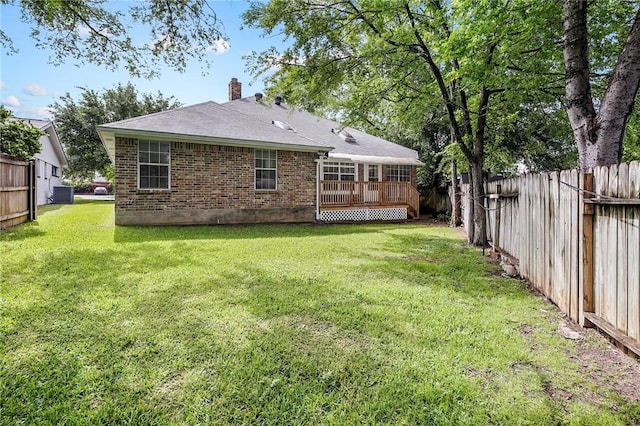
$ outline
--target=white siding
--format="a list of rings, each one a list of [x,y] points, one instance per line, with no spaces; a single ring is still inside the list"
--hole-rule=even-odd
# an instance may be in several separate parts
[[[64,159],[59,158],[53,146],[56,142],[51,140],[49,136],[47,135],[41,137],[40,141],[42,145],[41,152],[33,156],[38,160],[36,170],[37,192],[37,204],[42,205],[50,203],[49,198],[53,196],[53,187],[62,185],[62,166]],[[52,176],[52,165],[58,168],[58,176]],[[46,133],[50,129],[44,129]]]

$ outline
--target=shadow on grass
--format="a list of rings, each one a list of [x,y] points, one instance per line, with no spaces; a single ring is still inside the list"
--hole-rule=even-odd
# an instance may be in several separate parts
[[[290,266],[286,258],[280,269],[267,262],[228,258],[219,269],[210,268],[217,256],[195,256],[202,251],[224,250],[224,245],[186,244],[179,240],[239,238],[285,238],[389,231],[386,225],[287,226],[260,225],[237,227],[119,228],[124,242],[145,242],[146,233],[158,240],[177,240],[172,244],[127,245],[99,248],[72,248],[52,252],[38,264],[26,258],[13,268],[30,275],[12,293],[25,295],[23,303],[11,307],[11,330],[2,330],[0,342],[20,356],[20,361],[0,367],[0,398],[5,406],[0,420],[14,419],[15,423],[119,423],[123,418],[139,424],[188,423],[204,414],[211,423],[293,423],[321,423],[329,412],[338,423],[396,423],[427,424],[438,414],[442,424],[462,422],[470,411],[486,421],[493,407],[479,396],[486,390],[457,370],[440,377],[437,369],[428,366],[445,354],[443,363],[463,352],[470,342],[492,356],[491,328],[481,328],[482,320],[460,325],[441,313],[480,307],[472,300],[504,296],[506,291],[521,288],[520,283],[489,276],[490,265],[458,239],[444,235],[426,236],[390,232],[378,247],[328,246],[332,259],[321,269],[311,269],[313,256]],[[447,309],[433,312],[431,306],[438,303]],[[356,417],[342,417],[345,406]],[[563,414],[543,407],[559,420]],[[434,294],[429,287],[450,290]],[[407,341],[419,346],[414,354]],[[495,423],[514,423],[498,418]],[[444,329],[442,336],[431,329]]]
[[[78,197],[74,197],[74,203],[72,204],[97,204],[101,205],[108,204],[115,204],[115,201],[110,199],[86,199]]]
[[[233,239],[293,238],[372,233],[381,232],[386,225],[349,225],[303,224],[257,224],[235,225],[202,225],[180,226],[115,226],[114,241],[118,243],[137,243],[151,241],[165,241]]]
[[[17,241],[31,238],[38,237],[45,235],[45,232],[39,229],[39,223],[36,221],[32,222],[27,222],[5,230],[0,231],[0,241]]]
[[[529,297],[529,293],[524,283],[518,280],[495,276],[496,265],[481,256],[477,250],[458,238],[441,236],[401,235],[392,235],[392,239],[385,245],[383,255],[363,252],[362,257],[366,259],[368,271],[377,274],[383,279],[395,278],[414,285],[436,287],[456,293],[461,293],[478,298],[510,297],[519,299]]]

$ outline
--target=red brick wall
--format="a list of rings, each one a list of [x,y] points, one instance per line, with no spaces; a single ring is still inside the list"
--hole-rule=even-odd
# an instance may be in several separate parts
[[[219,209],[258,209],[315,208],[316,153],[286,151],[278,150],[277,191],[255,191],[254,186],[254,148],[247,148],[177,142],[170,142],[170,190],[141,190],[137,188],[137,141],[133,139],[117,138],[115,166],[116,222],[119,214],[124,217],[136,212],[164,212],[207,211]]]

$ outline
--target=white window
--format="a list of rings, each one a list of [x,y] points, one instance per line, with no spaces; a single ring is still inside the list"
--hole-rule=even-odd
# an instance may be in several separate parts
[[[411,166],[405,165],[390,165],[389,178],[390,181],[407,182],[411,182]]]
[[[53,165],[51,167],[51,172],[52,176],[56,177],[60,176],[58,174],[58,167]]]
[[[356,168],[354,163],[336,162],[323,162],[323,180],[332,181],[355,181]]]
[[[371,164],[367,166],[368,168],[368,181],[380,181],[379,166],[380,165],[371,165]]]
[[[170,148],[169,143],[165,142],[160,142],[141,140],[138,143],[139,182],[139,189],[169,189]]]
[[[277,150],[269,150],[255,149],[255,190],[277,190]]]

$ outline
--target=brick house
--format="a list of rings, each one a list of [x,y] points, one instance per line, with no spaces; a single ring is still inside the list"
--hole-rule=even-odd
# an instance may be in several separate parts
[[[98,126],[98,132],[115,167],[115,220],[117,225],[208,224],[366,220],[398,220],[418,216],[418,194],[416,188],[416,167],[421,164],[415,151],[288,106],[277,97],[274,104],[267,104],[260,94],[242,99],[239,81],[233,78],[229,86],[230,102],[222,104],[208,102]]]

